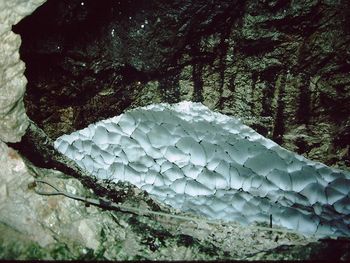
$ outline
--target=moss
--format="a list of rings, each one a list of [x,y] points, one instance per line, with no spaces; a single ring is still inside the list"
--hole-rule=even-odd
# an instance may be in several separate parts
[[[2,224],[0,224],[0,259],[13,260],[78,260],[76,259],[85,260],[105,260],[103,249],[95,251],[91,249],[83,247],[77,244],[68,242],[57,242],[44,247],[41,246],[37,243],[31,240],[25,235],[13,229]],[[104,236],[102,232],[100,236]]]
[[[6,259],[10,260],[17,259],[15,260],[24,259],[35,259],[50,258],[46,250],[42,248],[39,244],[29,239],[21,233],[16,231],[12,228],[0,223],[0,259]]]
[[[18,241],[20,242],[11,242],[9,243],[5,242],[1,242],[0,247],[0,258],[2,259],[15,260],[24,259],[29,260],[46,258],[48,257],[47,252],[34,242],[24,242]]]
[[[55,246],[51,249],[50,254],[51,255],[53,259],[58,260],[62,260],[73,259],[72,254],[69,249],[67,245],[62,243],[58,243],[60,244],[53,245]]]
[[[200,252],[211,257],[218,258],[222,259],[223,257],[219,251],[222,252],[222,250],[211,243],[206,241],[198,245],[199,252]]]

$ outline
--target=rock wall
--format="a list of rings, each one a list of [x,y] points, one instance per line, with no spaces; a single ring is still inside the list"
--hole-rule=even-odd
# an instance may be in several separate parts
[[[11,31],[11,27],[18,22],[24,17],[30,14],[46,0],[18,1],[5,0],[0,2],[0,18],[1,22],[0,33],[0,94],[0,140],[7,142],[18,142],[28,126],[27,115],[26,117],[23,101],[23,97],[25,90],[26,80],[23,74],[25,67],[24,63],[20,60],[19,49],[22,39]]]
[[[285,147],[312,159],[336,166],[349,167],[349,109],[347,105],[350,99],[349,77],[350,65],[349,3],[345,0],[334,1],[318,0],[296,1],[281,0],[269,1],[221,1],[217,2],[180,0],[170,2],[158,1],[138,1],[137,5],[128,1],[106,1],[102,6],[96,1],[50,1],[32,16],[24,19],[14,30],[22,35],[21,57],[27,62],[26,76],[29,80],[26,102],[28,114],[53,138],[86,126],[92,122],[119,114],[125,109],[163,101],[174,102],[185,100],[201,101],[212,109],[242,117],[245,123]]]
[[[231,36],[233,60],[225,69],[232,69],[225,77],[227,95],[220,96],[219,100],[221,109],[226,112],[245,117],[252,116],[256,120],[248,120],[261,132],[287,148],[313,159],[332,165],[337,163],[349,167],[349,143],[346,138],[349,128],[350,111],[346,105],[350,103],[350,89],[349,82],[350,62],[349,55],[350,39],[348,27],[350,7],[348,2],[344,1],[253,1],[246,6],[245,14]]]

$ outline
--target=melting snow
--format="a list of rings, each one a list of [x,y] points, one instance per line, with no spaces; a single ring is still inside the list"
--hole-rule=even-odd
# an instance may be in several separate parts
[[[127,181],[148,192],[157,199],[176,208],[201,214],[209,218],[230,221],[238,221],[243,224],[258,222],[268,222],[271,214],[274,224],[301,232],[306,235],[314,234],[323,237],[329,235],[350,236],[350,229],[347,223],[350,219],[350,173],[333,169],[290,152],[241,123],[238,119],[211,111],[200,103],[182,102],[177,104],[157,104],[131,110],[119,116],[90,125],[86,128],[58,138],[55,143],[55,147],[68,157],[76,161],[78,165],[100,179]]]

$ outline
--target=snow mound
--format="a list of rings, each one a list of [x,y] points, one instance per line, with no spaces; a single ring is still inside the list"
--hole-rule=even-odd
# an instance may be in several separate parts
[[[219,219],[227,221],[237,221],[243,224],[249,224],[255,222],[268,222],[271,214],[273,219],[273,224],[297,231],[305,235],[328,236],[350,236],[350,173],[330,168],[323,164],[311,161],[285,149],[241,123],[238,119],[211,111],[200,103],[181,102],[176,104],[156,104],[131,110],[119,116],[91,124],[86,128],[58,138],[55,143],[56,149],[75,161],[81,167],[100,179],[106,179],[116,181],[127,181],[146,191],[158,200],[178,209],[200,214],[212,219]]]

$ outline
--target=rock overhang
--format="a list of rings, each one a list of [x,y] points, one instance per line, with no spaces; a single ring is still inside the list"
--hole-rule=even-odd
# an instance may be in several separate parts
[[[2,22],[0,30],[0,85],[0,90],[1,94],[0,101],[0,140],[6,142],[19,142],[28,126],[28,118],[25,112],[23,101],[23,97],[27,81],[23,74],[25,68],[24,63],[20,60],[19,49],[21,42],[20,36],[14,34],[11,30],[13,25],[17,23],[22,19],[30,14],[38,7],[43,4],[46,0],[35,0],[25,1],[19,0],[15,1],[9,0],[0,1],[0,17]]]

